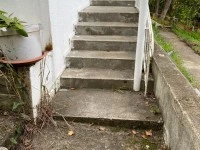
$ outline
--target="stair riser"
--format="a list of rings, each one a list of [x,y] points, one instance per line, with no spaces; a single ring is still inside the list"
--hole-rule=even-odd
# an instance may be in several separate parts
[[[135,1],[108,1],[110,0],[100,1],[95,0],[91,2],[91,6],[121,6],[134,7],[135,5]]]
[[[76,50],[95,50],[112,51],[118,50],[123,51],[135,51],[136,47],[136,42],[120,42],[116,41],[115,43],[115,41],[111,42],[105,41],[85,41],[73,40],[75,41],[71,41],[73,42],[73,46],[72,51],[73,49]]]
[[[61,78],[61,88],[68,88],[66,89],[73,88],[86,88],[103,89],[120,89],[120,87],[126,87],[128,89],[132,89],[133,87],[133,81],[130,80],[126,81],[119,80],[115,80],[109,79],[111,80],[97,79],[85,79],[69,78]]]
[[[131,23],[138,22],[138,13],[90,13],[80,12],[79,15],[79,21],[82,22],[122,22]]]
[[[67,121],[69,121],[81,123],[88,123],[96,125],[107,126],[120,127],[124,128],[128,128],[133,129],[134,126],[134,129],[139,129],[152,130],[158,131],[163,129],[163,122],[150,121],[134,120],[121,120],[113,119],[97,118],[79,117],[68,116],[66,115],[64,116]],[[63,120],[63,117],[55,114],[54,116],[53,116],[55,120]]]
[[[69,68],[96,68],[107,69],[111,69],[118,70],[116,69],[123,70],[128,70],[132,69],[133,71],[134,65],[134,60],[120,60],[106,59],[84,58],[67,58],[67,62],[70,62],[68,63],[69,65],[70,63]]]
[[[105,27],[97,26],[99,27],[91,26],[77,26],[76,29],[76,35],[113,35],[130,36],[136,36],[137,34],[137,32],[138,28],[136,27]]]
[[[120,89],[122,87],[126,87],[128,89],[132,90],[133,88],[133,81],[129,80],[125,81],[119,80],[112,80],[88,79],[70,78],[61,78],[61,88],[67,89],[72,88],[87,88],[104,89]],[[154,81],[150,80],[149,79],[148,88],[148,92],[153,92],[154,85]],[[142,80],[141,83],[141,90],[145,91],[144,90],[144,80]]]

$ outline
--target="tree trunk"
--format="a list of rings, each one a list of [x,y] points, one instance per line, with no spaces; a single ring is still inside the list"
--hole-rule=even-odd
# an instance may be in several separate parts
[[[171,4],[172,0],[166,0],[166,2],[163,10],[161,14],[161,19],[164,20],[169,9]]]
[[[155,14],[157,18],[159,13],[159,8],[160,0],[156,0],[156,1]]]

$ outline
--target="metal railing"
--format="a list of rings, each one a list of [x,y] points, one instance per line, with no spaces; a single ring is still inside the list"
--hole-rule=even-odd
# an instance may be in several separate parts
[[[149,0],[136,0],[136,5],[135,5],[139,12],[138,32],[137,40],[136,53],[136,58],[134,76],[134,89],[135,91],[139,91],[142,78],[142,71],[144,70],[145,90],[145,96],[147,92],[147,90],[149,75],[150,61],[154,51],[154,37],[153,32],[152,23],[150,15],[149,5],[148,4]]]

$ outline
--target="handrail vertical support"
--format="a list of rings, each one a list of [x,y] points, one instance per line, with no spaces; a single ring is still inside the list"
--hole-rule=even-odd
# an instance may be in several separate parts
[[[140,12],[139,13],[138,33],[137,39],[136,54],[135,70],[134,73],[134,85],[133,89],[136,91],[139,91],[140,89],[141,80],[142,76],[143,60],[144,55],[145,37],[146,21],[147,23],[148,13],[149,13],[147,8],[149,7],[148,4],[149,0],[140,0],[139,7]]]

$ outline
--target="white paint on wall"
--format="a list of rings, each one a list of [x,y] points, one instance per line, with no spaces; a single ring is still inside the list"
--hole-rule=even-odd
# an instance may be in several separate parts
[[[38,62],[30,68],[30,74],[31,86],[32,100],[33,114],[35,118],[37,115],[37,107],[40,102],[42,93],[42,87],[45,87],[45,91],[52,97],[54,96],[57,88],[56,89],[56,84],[54,85],[55,80],[54,82],[55,77],[54,76],[53,63],[52,58],[53,60],[52,53],[53,52],[49,52],[47,56],[45,58]]]
[[[41,88],[38,83],[41,83],[41,77],[38,77],[39,73],[39,72],[42,73],[38,70],[43,70],[45,69],[44,73],[43,82],[43,86],[47,87],[47,89],[51,95],[52,97],[59,88],[60,83],[59,82],[60,76],[64,70],[66,66],[65,62],[65,58],[66,54],[70,52],[71,48],[71,46],[70,42],[71,38],[74,34],[74,25],[77,23],[78,19],[78,11],[81,10],[86,7],[90,5],[90,0],[72,0],[74,1],[68,0],[49,0],[49,8],[50,16],[51,30],[53,49],[48,55],[47,57],[30,68],[31,78],[32,94],[33,107],[34,109],[40,102]],[[46,67],[42,68],[44,65],[40,65],[44,62],[45,62],[45,66]],[[36,117],[37,112],[35,108],[34,112],[34,113]]]
[[[52,34],[53,48],[53,54],[55,66],[55,76],[57,77],[62,73],[64,68],[65,68],[65,55],[69,52],[71,48],[70,41],[71,38],[74,34],[74,25],[77,23],[78,19],[78,11],[83,9],[88,6],[89,6],[90,2],[90,0],[49,0],[50,16]]]
[[[39,104],[41,97],[41,86],[40,86],[41,81],[40,68],[39,70],[40,66],[40,62],[38,63],[37,63],[33,66],[30,68],[30,75],[31,87],[31,91],[32,103],[33,111],[34,119],[37,115],[37,110],[36,106]]]

